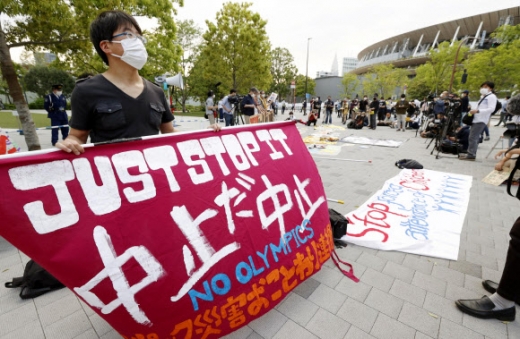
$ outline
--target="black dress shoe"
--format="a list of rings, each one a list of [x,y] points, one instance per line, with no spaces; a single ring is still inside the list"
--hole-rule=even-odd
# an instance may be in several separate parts
[[[485,280],[481,282],[485,290],[493,294],[494,293],[495,293],[498,288],[498,286],[499,284],[490,280]]]
[[[491,318],[495,318],[502,321],[515,321],[516,310],[514,306],[508,309],[498,310],[494,311],[495,306],[493,302],[486,296],[480,299],[458,300],[455,302],[457,307],[463,312],[465,313],[479,318],[483,318],[487,319]]]
[[[490,280],[486,280],[482,282],[482,284],[485,290],[493,294],[494,293],[495,293],[498,288],[499,284]],[[520,297],[517,297],[515,301],[516,304],[520,305]]]

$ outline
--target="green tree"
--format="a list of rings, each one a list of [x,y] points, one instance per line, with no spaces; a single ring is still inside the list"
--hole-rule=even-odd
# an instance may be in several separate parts
[[[69,64],[79,72],[91,69],[91,60],[97,60],[88,38],[90,23],[100,12],[117,8],[139,16],[144,16],[157,19],[159,28],[156,32],[157,36],[150,37],[151,42],[148,48],[151,61],[155,58],[174,69],[179,50],[173,45],[175,34],[175,26],[172,16],[175,12],[172,4],[177,3],[182,4],[182,0],[109,0],[87,1],[49,0],[44,1],[24,0],[0,0],[0,13],[9,19],[0,21],[0,69],[3,77],[7,83],[9,91],[18,112],[27,145],[29,150],[37,150],[41,148],[34,124],[22,91],[10,53],[10,49],[14,47],[23,47],[29,50],[34,51],[45,49],[54,53],[63,59],[63,65]],[[147,75],[156,71],[153,61],[143,70],[143,74]]]
[[[439,45],[438,49],[434,50],[435,49],[430,50],[430,60],[416,69],[416,77],[412,83],[420,84],[424,88],[419,92],[426,92],[425,87],[429,89],[428,93],[434,93],[439,94],[444,91],[449,89],[452,72],[456,54],[461,42],[450,47],[450,42],[446,41]],[[454,78],[453,88],[458,88],[460,85],[460,81],[463,70],[461,66],[464,55],[468,52],[469,48],[466,46],[461,46],[458,57],[456,71]]]
[[[409,83],[407,91],[407,96],[410,98],[417,98],[417,99],[421,100],[429,95],[431,91],[431,89],[424,79],[424,78],[417,77],[409,81]]]
[[[291,83],[295,79],[298,70],[294,64],[294,58],[287,48],[276,47],[271,53],[271,69],[272,81],[270,91],[278,93],[280,100],[285,99],[293,91],[289,88]]]
[[[26,90],[33,92],[41,96],[48,94],[51,90],[51,86],[55,84],[62,84],[64,94],[71,94],[75,83],[71,75],[64,71],[59,69],[41,66],[37,66],[30,69],[23,78]]]
[[[358,77],[357,75],[351,73],[347,73],[343,75],[342,84],[345,96],[356,96],[352,94],[357,94],[358,91],[361,84],[361,82]]]
[[[408,71],[404,69],[395,68],[392,64],[380,64],[382,65],[377,65],[371,68],[370,72],[364,76],[363,85],[364,93],[371,96],[373,93],[377,93],[382,97],[388,97],[394,95],[396,87],[401,87],[406,84]]]
[[[261,18],[259,14],[250,11],[251,3],[235,3],[227,2],[217,14],[214,22],[206,21],[207,30],[203,35],[203,40],[200,53],[195,61],[190,77],[193,76],[192,87],[193,92],[200,98],[204,98],[207,91],[215,88],[215,83],[220,83],[223,89],[235,88],[239,93],[248,93],[250,87],[255,86],[261,89],[268,89],[272,79],[270,69],[270,43],[265,28],[267,22]]]
[[[495,89],[505,95],[510,94],[520,83],[520,41],[517,34],[520,30],[519,26],[508,26],[502,27],[492,35],[503,37],[503,43],[497,47],[477,53],[471,54],[468,58],[465,65],[468,75],[467,87],[476,99],[479,95],[479,89],[481,84],[485,81],[491,81],[495,83]],[[515,41],[512,37],[516,37]]]
[[[305,75],[297,75],[295,80],[296,86],[296,96],[299,97],[305,97],[305,79],[306,79]],[[315,89],[316,85],[315,81],[311,78],[307,76],[307,93],[312,94],[310,95],[314,94]]]
[[[184,87],[178,89],[177,95],[174,95],[181,104],[183,113],[186,111],[186,102],[190,95],[190,92],[192,80],[190,74],[193,67],[194,61],[198,53],[198,45],[199,47],[202,32],[200,28],[195,24],[193,20],[182,20],[177,22],[177,37],[175,42],[182,50],[180,64],[181,73],[183,77]]]

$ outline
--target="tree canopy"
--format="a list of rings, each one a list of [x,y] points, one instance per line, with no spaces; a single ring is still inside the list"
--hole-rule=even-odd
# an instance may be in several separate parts
[[[292,91],[290,87],[291,82],[296,79],[297,69],[294,63],[294,58],[287,48],[276,47],[271,53],[271,68],[272,82],[269,91],[278,93],[280,100],[285,99]]]
[[[495,90],[504,95],[510,95],[513,91],[517,90],[520,83],[520,41],[518,38],[520,31],[520,25],[515,26],[501,26],[492,36],[499,39],[502,43],[498,46],[490,49],[469,55],[465,65],[468,75],[468,82],[466,86],[470,93],[477,94],[481,84],[485,81],[491,81],[495,83]]]
[[[358,77],[357,75],[351,73],[347,73],[343,75],[342,83],[344,94],[347,98],[349,96],[353,96],[356,94],[362,94],[358,92],[360,89],[361,82]]]
[[[123,10],[136,16],[143,16],[156,19],[159,27],[149,37],[150,42],[147,46],[150,61],[140,73],[146,77],[161,74],[165,70],[171,71],[176,69],[176,64],[181,50],[172,43],[175,38],[175,25],[172,17],[175,12],[174,3],[182,5],[182,0],[115,0],[83,1],[49,0],[42,1],[26,0],[0,0],[0,13],[9,18],[0,22],[0,66],[2,74],[8,85],[10,94],[17,108],[24,133],[29,150],[40,149],[39,141],[11,59],[10,48],[23,47],[32,51],[51,51],[57,55],[61,66],[67,70],[76,72],[93,71],[99,72],[104,69],[89,40],[89,24],[101,11],[116,9]]]
[[[248,93],[250,87],[255,86],[266,91],[270,86],[272,77],[270,70],[271,63],[270,56],[271,46],[265,29],[267,22],[257,13],[250,11],[251,3],[233,3],[229,2],[224,4],[222,9],[218,12],[214,21],[206,21],[207,29],[203,36],[203,40],[200,53],[195,61],[190,77],[193,77],[192,88],[197,97],[203,98],[209,89],[215,90],[217,82],[221,84],[219,88],[225,91],[233,87],[241,94]]]
[[[430,60],[416,69],[416,76],[410,84],[409,89],[409,93],[413,93],[417,97],[423,97],[430,93],[437,95],[444,91],[449,89],[455,58],[460,42],[451,46],[449,41],[445,41],[439,45],[438,49],[430,49]],[[469,50],[468,46],[461,46],[458,56],[457,65],[452,90],[460,88],[460,80],[463,72],[462,61]]]
[[[50,93],[52,84],[63,84],[63,94],[71,94],[75,83],[71,75],[64,71],[54,68],[42,66],[37,66],[30,69],[23,78],[26,90],[38,94],[40,97]]]
[[[305,75],[300,74],[296,76],[296,96],[299,97],[305,97],[305,79],[306,79]],[[307,93],[312,94],[310,95],[314,94],[315,89],[316,85],[315,81],[311,78],[307,76]]]
[[[372,67],[369,73],[365,74],[363,82],[363,87],[364,93],[370,96],[374,93],[378,93],[382,97],[389,97],[395,94],[395,90],[399,87],[402,88],[406,84],[408,71],[405,69],[396,68],[391,64],[380,64]]]
[[[194,79],[190,76],[193,64],[198,54],[202,32],[200,28],[195,24],[193,20],[182,20],[177,22],[177,37],[175,42],[182,50],[180,62],[180,70],[183,77],[184,84],[184,88],[175,89],[174,97],[181,103],[183,113],[186,109],[185,106],[187,99],[191,96],[192,90],[192,84]]]

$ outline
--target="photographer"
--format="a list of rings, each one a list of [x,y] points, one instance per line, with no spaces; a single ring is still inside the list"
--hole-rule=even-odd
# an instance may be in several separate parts
[[[461,126],[456,129],[456,133],[455,136],[451,136],[447,138],[451,141],[455,142],[461,145],[462,152],[466,152],[468,148],[469,144],[469,139],[470,127],[468,126]]]
[[[481,86],[480,92],[482,97],[478,104],[476,109],[470,111],[468,114],[474,116],[470,132],[469,141],[468,153],[465,157],[461,157],[458,159],[473,161],[475,160],[480,136],[485,129],[490,120],[491,114],[496,110],[497,98],[493,92],[494,86],[493,82],[486,81]]]
[[[427,128],[423,131],[421,133],[421,137],[424,138],[434,138],[438,136],[441,132],[442,127],[446,121],[445,117],[444,115],[439,113],[436,118],[436,119],[431,118],[429,121]]]
[[[248,95],[244,96],[244,97],[241,104],[243,108],[243,113],[245,124],[250,124],[250,117],[254,115],[255,111],[256,103],[253,97],[254,96],[258,95],[258,91],[259,90],[254,87],[252,87],[249,92]]]
[[[223,98],[222,102],[222,106],[223,114],[225,120],[226,126],[232,126],[233,124],[233,111],[232,102],[235,102],[236,95],[237,93],[235,89],[231,89],[229,95]]]

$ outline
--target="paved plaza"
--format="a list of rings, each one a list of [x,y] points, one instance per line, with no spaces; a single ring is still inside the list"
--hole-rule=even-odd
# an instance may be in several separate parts
[[[300,285],[275,308],[259,319],[226,337],[230,339],[283,338],[321,338],[325,339],[354,338],[406,339],[441,338],[470,339],[475,338],[520,339],[520,309],[517,304],[517,320],[511,323],[473,318],[458,311],[453,301],[462,298],[479,298],[487,293],[480,284],[484,278],[499,281],[505,262],[509,238],[508,233],[513,223],[520,214],[520,201],[508,196],[504,187],[494,187],[480,181],[495,167],[494,152],[488,159],[484,158],[502,133],[504,128],[491,127],[491,140],[480,144],[476,162],[460,161],[455,156],[442,154],[440,160],[430,155],[431,147],[427,150],[425,140],[415,136],[415,131],[408,130],[403,133],[386,127],[378,127],[376,131],[365,129],[340,131],[342,137],[353,135],[405,141],[400,148],[356,146],[343,147],[340,154],[333,158],[372,160],[372,164],[325,159],[315,159],[328,197],[345,201],[344,205],[330,203],[329,206],[344,214],[354,210],[382,187],[383,183],[401,171],[394,165],[397,160],[405,158],[418,160],[427,169],[473,176],[470,203],[461,236],[458,260],[453,261],[397,252],[380,251],[353,245],[336,250],[340,257],[352,263],[360,282],[355,283],[341,273],[330,260],[318,273]],[[0,292],[0,339],[18,339],[121,338],[112,328],[69,290],[64,289],[41,296],[33,300],[21,300],[18,295],[19,291],[1,287]],[[0,237],[0,279],[2,283],[22,275],[24,265],[30,259]],[[178,130],[194,130],[206,126],[202,118],[177,118]],[[50,130],[38,131],[43,148],[50,148]],[[19,146],[24,147],[23,137],[12,130],[9,135]],[[303,136],[313,133],[315,128],[297,124]],[[340,118],[333,117],[333,124],[340,126]],[[278,115],[276,120],[284,120],[288,115],[283,115]],[[303,118],[301,112],[296,112],[295,117]]]

